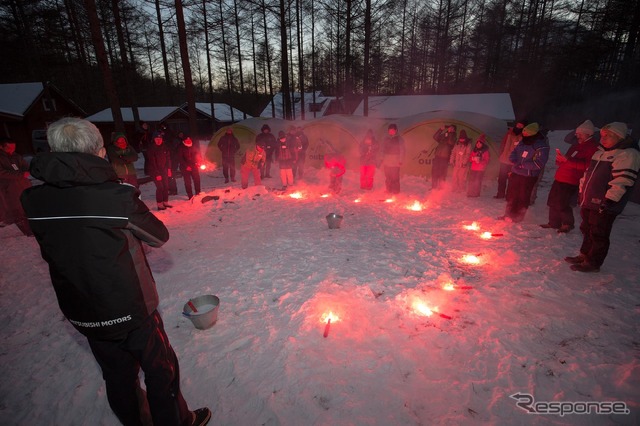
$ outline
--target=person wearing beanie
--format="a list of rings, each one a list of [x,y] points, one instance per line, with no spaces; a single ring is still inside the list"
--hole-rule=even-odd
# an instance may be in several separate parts
[[[516,222],[520,222],[524,219],[527,210],[530,204],[531,194],[540,174],[544,168],[548,159],[549,153],[549,146],[544,136],[538,131],[539,127],[536,123],[532,123],[523,129],[521,142],[514,148],[509,157],[509,161],[513,164],[506,196],[507,204],[504,216],[497,218]]]
[[[565,261],[571,264],[571,270],[582,272],[598,272],[608,253],[610,245],[610,237],[614,221],[625,208],[633,188],[637,181],[640,170],[640,149],[636,141],[627,135],[627,126],[620,122],[613,122],[601,128],[600,133],[601,138],[599,148],[593,155],[586,171],[580,182],[580,213],[582,220],[580,227],[583,239],[578,256],[565,256]]]
[[[225,134],[220,139],[217,144],[218,147],[221,152],[222,160],[223,175],[225,179],[225,183],[229,183],[230,178],[232,182],[236,182],[235,176],[236,174],[236,170],[235,157],[240,148],[239,140],[235,136],[231,127],[227,127]]]
[[[271,178],[270,172],[274,154],[275,150],[277,146],[277,142],[275,136],[271,133],[271,129],[268,124],[264,124],[261,129],[261,132],[256,136],[255,140],[256,144],[260,145],[264,150],[266,154],[266,160],[263,164],[260,171],[260,175],[261,179],[267,178]]]
[[[451,125],[444,125],[439,128],[433,136],[433,138],[437,143],[432,164],[432,189],[440,189],[446,180],[451,153],[458,140],[457,135],[457,127],[452,123]]]
[[[274,159],[278,162],[280,170],[280,175],[282,186],[282,190],[286,191],[289,186],[293,185],[294,181],[293,174],[293,167],[297,159],[298,150],[291,146],[292,141],[284,131],[279,131],[277,145]]]
[[[577,142],[570,147],[564,155],[556,148],[556,162],[557,168],[552,186],[548,195],[547,204],[549,208],[548,223],[539,225],[543,228],[556,229],[558,233],[566,233],[574,229],[575,225],[573,210],[571,203],[577,196],[580,180],[590,163],[592,157],[598,148],[598,144],[593,136],[594,125],[588,120],[576,128],[575,134]]]
[[[597,145],[599,142],[599,134],[598,130],[593,124],[591,120],[587,119],[564,137],[564,142],[572,145],[579,143],[578,138],[578,134],[582,134],[585,139],[591,138]]]
[[[400,169],[404,161],[405,153],[405,146],[403,138],[398,133],[398,129],[397,124],[393,123],[388,126],[388,133],[383,142],[381,147],[382,157],[382,164],[385,176],[385,180],[386,192],[392,194],[396,194],[400,193]]]
[[[511,128],[509,128],[502,141],[499,151],[499,158],[500,166],[498,180],[498,186],[497,193],[493,198],[500,199],[505,199],[506,191],[509,175],[513,165],[509,160],[509,156],[513,150],[519,143],[522,138],[522,131],[529,122],[526,120],[520,120]]]
[[[152,136],[153,143],[147,148],[147,156],[149,164],[149,175],[154,179],[154,183],[156,187],[156,200],[158,210],[164,210],[173,206],[168,204],[169,188],[169,183],[168,179],[172,175],[170,151],[164,141],[164,132],[156,131]]]
[[[479,197],[481,192],[482,182],[484,174],[490,160],[490,155],[488,147],[486,143],[486,137],[483,133],[478,139],[473,149],[470,154],[470,173],[467,191],[467,197]]]
[[[463,128],[460,132],[457,143],[453,148],[450,157],[449,164],[453,167],[452,176],[453,190],[456,192],[464,192],[466,189],[470,160],[470,154],[473,147],[470,145],[470,140],[467,136],[466,132]]]
[[[178,159],[182,176],[183,176],[185,189],[188,199],[192,200],[195,191],[196,196],[200,194],[201,190],[201,181],[199,171],[202,160],[200,151],[193,143],[192,139],[189,137],[185,137],[178,149]],[[193,190],[192,188],[192,181],[193,183]]]
[[[133,147],[129,145],[126,136],[122,133],[116,133],[113,138],[113,143],[106,148],[107,156],[115,171],[119,179],[126,183],[130,184],[137,188],[139,187],[134,163],[138,160],[138,154]]]

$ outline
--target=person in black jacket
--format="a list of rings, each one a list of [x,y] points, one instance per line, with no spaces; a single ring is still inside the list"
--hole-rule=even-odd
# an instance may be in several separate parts
[[[225,183],[229,183],[229,177],[232,182],[236,182],[235,176],[236,172],[235,158],[236,154],[240,148],[239,140],[234,136],[232,128],[228,127],[225,132],[225,134],[219,140],[217,145],[221,152],[222,157],[223,175],[225,179]]]
[[[147,151],[148,165],[148,173],[154,180],[156,188],[156,200],[158,210],[164,210],[173,206],[168,204],[169,188],[169,177],[172,176],[171,159],[169,148],[164,142],[164,134],[161,132],[155,132],[153,136],[153,143],[149,146]]]
[[[181,143],[178,149],[178,159],[180,164],[180,168],[184,181],[185,190],[189,199],[193,199],[194,193],[192,187],[192,180],[196,196],[200,194],[201,188],[201,181],[199,171],[200,165],[202,162],[201,156],[198,148],[194,146],[191,138],[186,137]]]
[[[140,191],[134,187],[120,183],[111,165],[104,159],[105,151],[100,133],[92,123],[79,118],[64,118],[50,125],[47,132],[51,152],[38,154],[31,162],[31,175],[45,183],[23,191],[21,200],[44,258],[49,265],[51,279],[61,311],[70,323],[87,338],[90,348],[102,370],[110,406],[123,425],[141,425],[141,411],[137,401],[139,368],[144,370],[148,405],[154,425],[205,425],[212,414],[207,407],[190,412],[180,390],[178,361],[166,335],[161,317],[157,310],[159,300],[155,283],[141,243],[156,247],[163,245],[169,238],[168,229],[149,210],[139,198]]]

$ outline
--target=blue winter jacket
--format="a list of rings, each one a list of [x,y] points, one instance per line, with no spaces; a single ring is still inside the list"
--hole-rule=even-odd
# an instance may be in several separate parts
[[[509,161],[513,164],[511,171],[513,173],[524,176],[537,177],[545,167],[549,157],[549,145],[543,135],[538,133],[532,136],[523,137],[521,142],[515,146],[509,157]]]

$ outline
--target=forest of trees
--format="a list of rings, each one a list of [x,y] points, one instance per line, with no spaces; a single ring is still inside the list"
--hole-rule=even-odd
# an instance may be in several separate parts
[[[567,127],[589,118],[598,124],[616,120],[640,126],[640,108],[636,105],[640,90],[640,0],[164,0],[4,0],[0,5],[0,83],[50,81],[90,114],[107,107],[188,104],[190,112],[195,102],[226,102],[252,115],[259,115],[274,92],[321,92],[340,98],[347,112],[368,95],[510,92],[517,116],[538,120],[550,128]],[[289,117],[303,118],[285,101]]]

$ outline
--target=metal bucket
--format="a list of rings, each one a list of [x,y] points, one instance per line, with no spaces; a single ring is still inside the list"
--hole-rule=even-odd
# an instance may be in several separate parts
[[[220,300],[217,296],[211,295],[203,295],[190,300],[183,306],[183,316],[189,318],[195,327],[195,328],[203,330],[210,328],[216,323],[218,314]],[[190,305],[191,303],[198,311],[194,312]]]
[[[326,218],[328,225],[329,229],[339,229],[343,218],[343,216],[335,213],[330,213],[330,214],[326,216]]]

